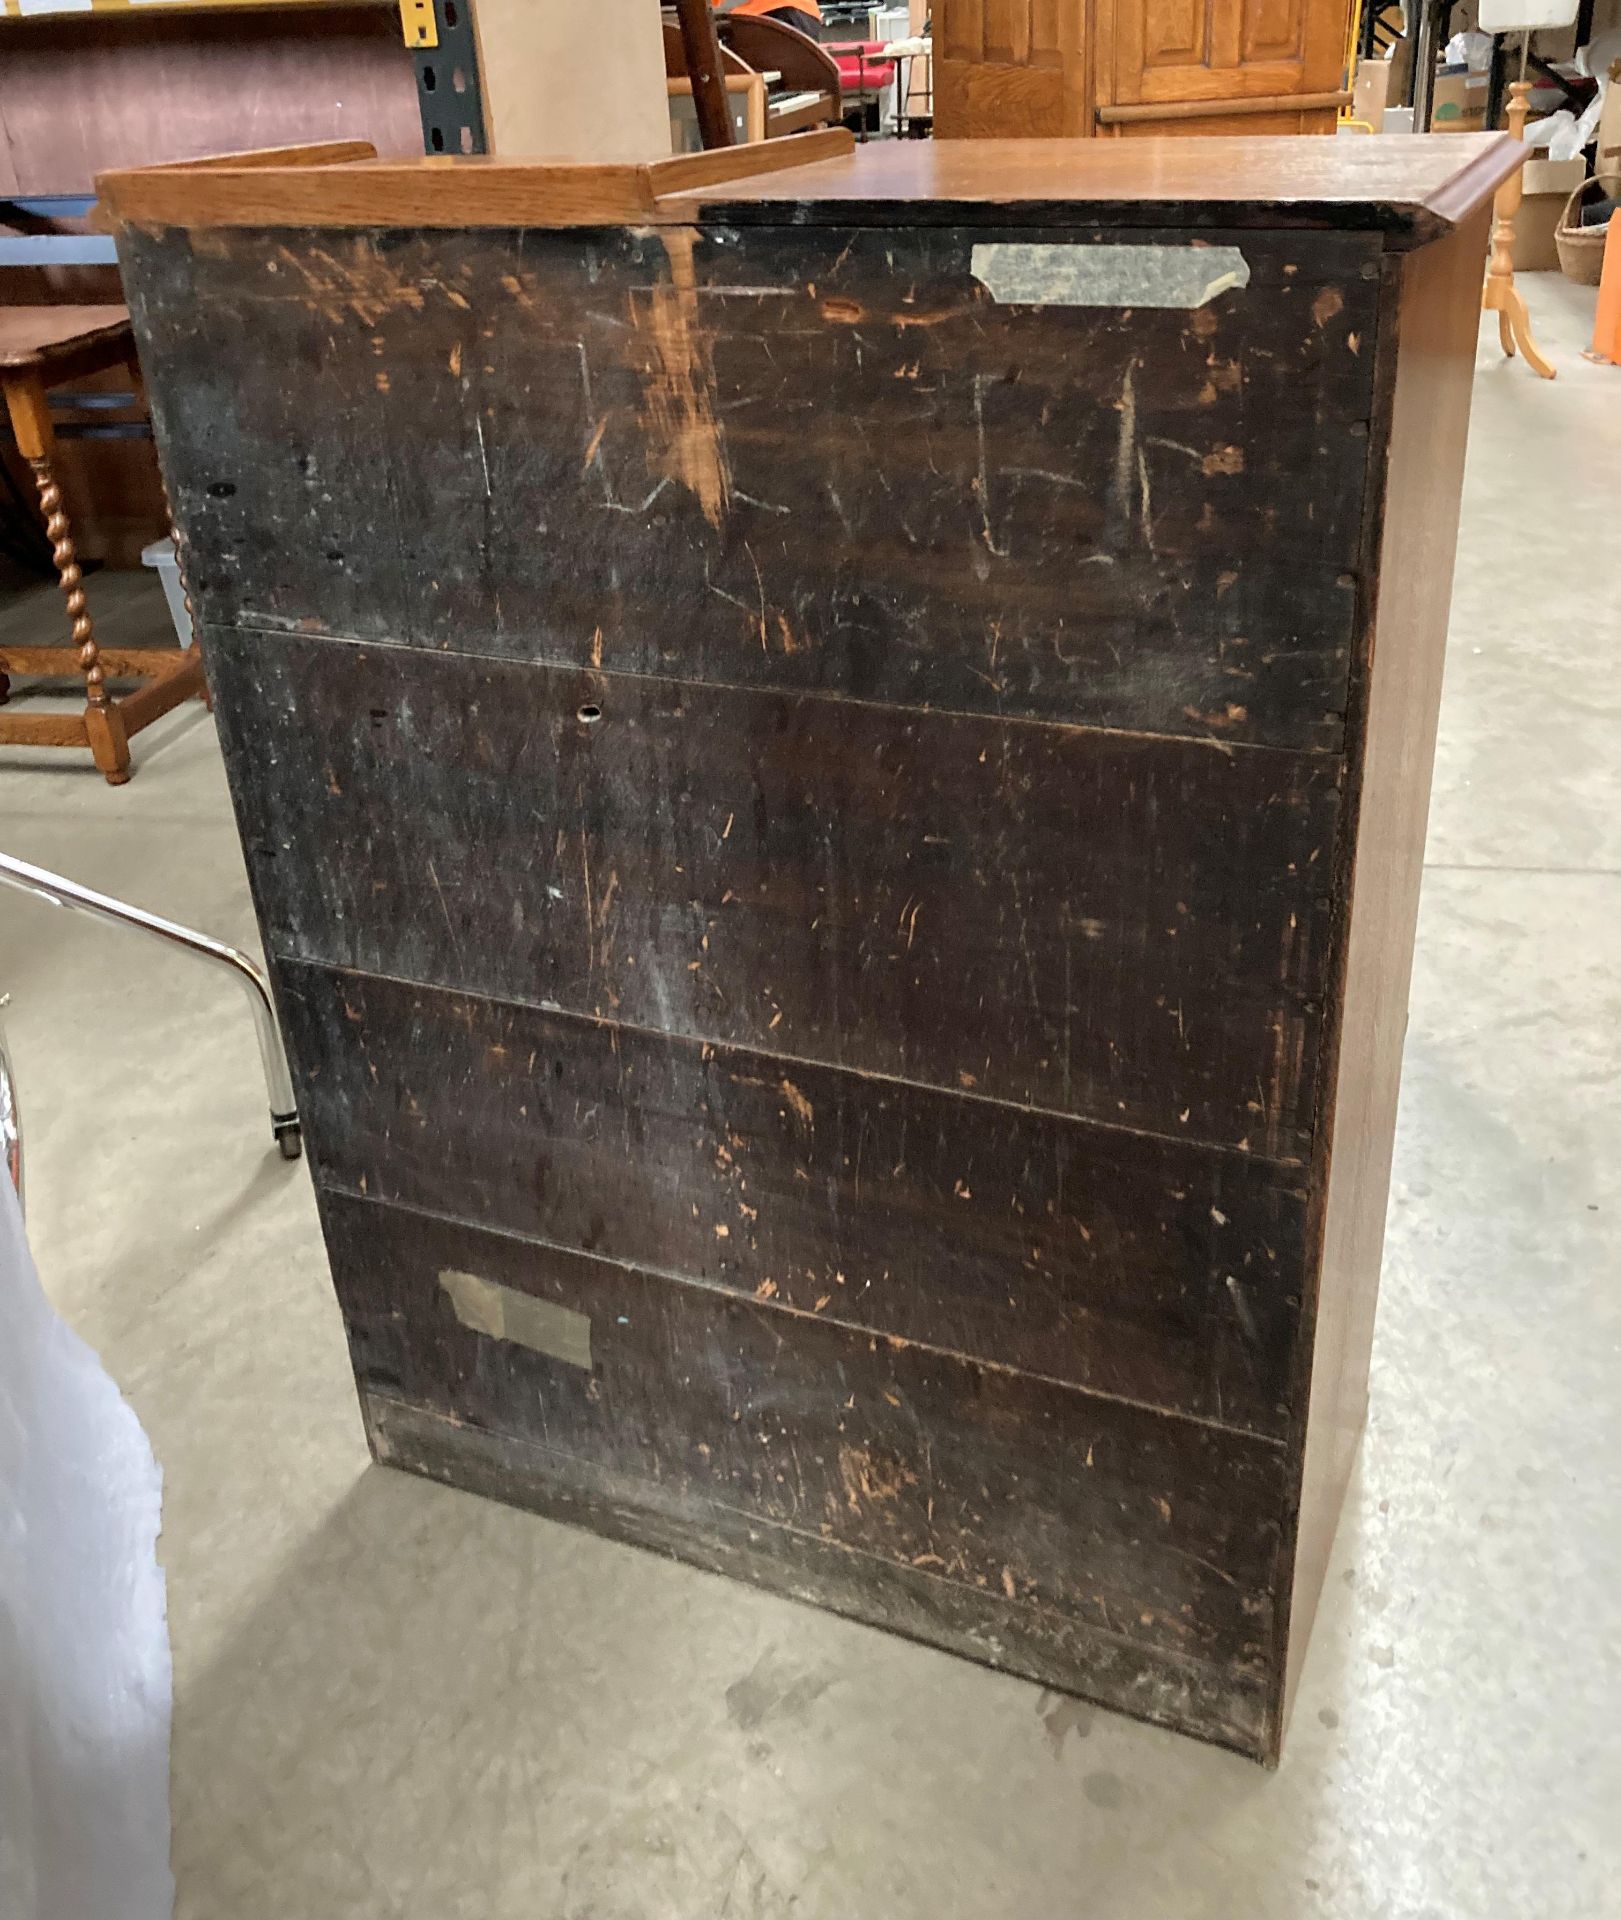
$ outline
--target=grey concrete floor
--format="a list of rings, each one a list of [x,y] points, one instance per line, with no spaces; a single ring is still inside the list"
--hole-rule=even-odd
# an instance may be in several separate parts
[[[1549,387],[1483,342],[1367,1441],[1278,1774],[860,1627],[368,1464],[305,1174],[270,1157],[250,1029],[232,989],[124,936],[0,894],[0,983],[30,1114],[33,1241],[48,1289],[126,1388],[167,1471],[164,1539],[176,1672],[172,1842],[182,1920],[708,1920],[953,1920],[1298,1920],[1582,1920],[1621,1913],[1621,1530],[1618,1525],[1621,1250],[1621,375],[1580,361],[1593,297],[1544,275],[1527,282],[1539,331],[1562,371]],[[117,793],[68,760],[0,751],[0,846],[247,945],[254,930],[210,722],[195,705],[139,739],[137,780]]]

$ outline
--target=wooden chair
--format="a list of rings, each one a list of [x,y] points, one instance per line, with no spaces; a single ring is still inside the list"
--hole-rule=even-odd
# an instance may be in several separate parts
[[[817,127],[839,124],[842,113],[842,86],[839,65],[818,43],[787,23],[764,18],[733,16],[717,22],[723,48],[757,72],[775,71],[782,77],[767,97],[767,137],[780,137]]]
[[[120,305],[37,307],[0,307],[0,381],[18,450],[32,471],[71,625],[71,646],[0,646],[0,710],[10,695],[9,674],[84,680],[87,702],[82,715],[0,713],[0,743],[88,748],[108,784],[121,785],[130,779],[129,738],[186,698],[206,693],[198,646],[104,653],[97,645],[70,526],[54,468],[55,440],[48,390],[74,379],[117,366],[128,367],[140,388],[128,311]],[[142,680],[138,691],[118,697],[108,690],[107,678]]]
[[[791,26],[770,19],[732,17],[716,21],[727,91],[745,94],[744,128],[748,142],[785,136],[839,123],[843,111],[839,66],[815,41]],[[666,21],[663,31],[667,81],[673,92],[690,90],[686,50],[679,25]]]

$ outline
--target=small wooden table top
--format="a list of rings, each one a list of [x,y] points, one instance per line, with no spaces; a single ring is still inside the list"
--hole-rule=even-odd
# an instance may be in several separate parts
[[[0,369],[10,372],[47,370],[53,358],[70,349],[76,354],[88,344],[114,345],[131,331],[128,310],[119,304],[100,305],[0,306]]]

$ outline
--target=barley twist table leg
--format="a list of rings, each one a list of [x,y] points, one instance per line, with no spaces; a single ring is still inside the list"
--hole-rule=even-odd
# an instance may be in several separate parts
[[[72,629],[72,637],[86,685],[85,733],[96,765],[110,784],[119,785],[129,780],[130,756],[124,719],[116,701],[109,696],[83,585],[83,578],[53,464],[55,441],[45,383],[36,369],[10,370],[4,382],[6,404],[20,453],[27,461],[35,481]]]
[[[63,508],[60,488],[48,458],[38,457],[29,459],[71,625],[71,637],[85,681],[87,703],[86,726],[95,763],[110,784],[122,784],[129,779],[130,755],[122,717],[109,698],[70,525]]]

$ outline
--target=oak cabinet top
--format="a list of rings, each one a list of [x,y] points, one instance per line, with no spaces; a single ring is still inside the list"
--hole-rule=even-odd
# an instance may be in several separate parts
[[[798,225],[959,223],[1334,229],[1381,232],[1392,247],[1410,247],[1441,237],[1483,204],[1523,159],[1525,147],[1507,135],[1433,135],[1381,138],[1176,138],[1107,142],[1080,140],[881,142],[856,147],[844,129],[631,166],[499,158],[380,160],[360,143],[284,150],[106,174],[97,181],[107,224],[167,227],[473,228],[758,223]]]

